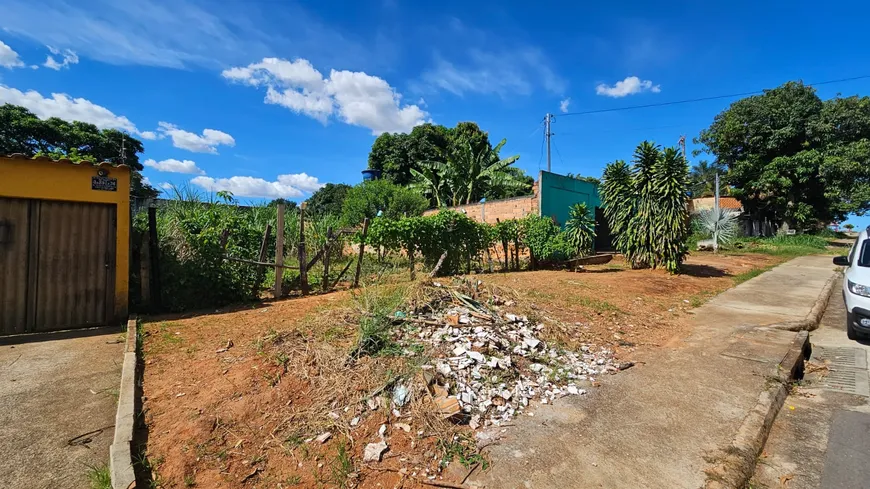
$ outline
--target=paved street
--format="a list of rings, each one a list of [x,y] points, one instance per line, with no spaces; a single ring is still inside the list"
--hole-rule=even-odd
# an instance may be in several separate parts
[[[812,332],[813,356],[806,377],[787,399],[775,423],[756,470],[752,487],[803,489],[845,489],[870,488],[870,412],[870,377],[867,359],[870,352],[870,343],[851,341],[845,335],[845,309],[840,290],[842,282],[837,282],[827,310],[817,331]]]
[[[108,449],[114,434],[114,418],[124,346],[118,328],[109,328],[91,332],[80,332],[71,337],[62,335],[46,335],[28,343],[0,344],[0,489],[76,489],[89,487],[86,473],[90,466],[102,466],[108,463]]]

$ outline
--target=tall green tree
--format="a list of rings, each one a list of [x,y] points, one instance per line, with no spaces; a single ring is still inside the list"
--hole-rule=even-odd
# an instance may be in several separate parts
[[[369,154],[368,163],[369,168],[381,170],[384,178],[400,185],[408,185],[413,179],[410,169],[418,169],[420,162],[435,161],[443,161],[448,152],[452,138],[451,130],[441,125],[426,123],[413,128],[410,133],[384,133],[376,139]]]
[[[841,220],[849,213],[862,215],[870,209],[870,98],[857,96],[821,101],[813,88],[798,82],[789,82],[761,95],[743,98],[716,116],[710,127],[702,132],[695,141],[704,145],[705,151],[715,156],[717,161],[727,168],[727,182],[748,211],[760,217],[782,220],[791,226],[814,227],[835,220]]]
[[[20,153],[31,157],[40,154],[56,158],[68,158],[74,161],[109,162],[116,164],[127,164],[133,170],[131,194],[138,197],[154,197],[159,193],[152,187],[143,183],[140,173],[143,167],[139,160],[139,154],[144,152],[144,146],[140,140],[115,129],[99,129],[95,125],[79,121],[66,121],[58,118],[40,119],[26,108],[9,104],[5,104],[0,107],[0,154],[4,155]],[[125,156],[122,160],[122,143]]]
[[[462,168],[456,165],[462,162],[472,165],[476,161],[465,153],[477,156],[492,155],[494,149],[486,132],[473,122],[460,122],[453,128],[431,124],[424,124],[416,127],[408,134],[383,134],[375,140],[368,159],[369,168],[381,170],[384,178],[400,185],[410,185],[416,187],[428,197],[432,206],[451,205],[452,198],[443,199],[444,186],[448,181],[455,181],[455,171],[464,174],[476,172],[475,167]],[[528,176],[519,168],[511,167],[503,171],[504,179],[490,179],[480,192],[474,191],[478,198],[499,199],[528,194],[535,180]],[[453,173],[444,173],[451,168]]]
[[[352,188],[350,185],[340,183],[338,184],[328,183],[313,193],[307,200],[306,212],[312,216],[318,216],[329,215],[340,216],[342,212],[342,207],[348,191]]]
[[[486,195],[488,189],[498,188],[502,192],[524,186],[525,182],[517,178],[517,174],[510,170],[510,166],[519,159],[518,155],[502,159],[498,153],[507,141],[503,139],[495,148],[464,138],[459,140],[445,163],[433,162],[427,164],[425,173],[415,169],[411,171],[427,190],[430,195],[435,195],[436,204],[454,206],[476,202]]]

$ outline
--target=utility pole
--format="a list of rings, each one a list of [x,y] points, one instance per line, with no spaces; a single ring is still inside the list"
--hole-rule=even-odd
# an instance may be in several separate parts
[[[719,241],[719,224],[721,217],[719,193],[719,175],[716,171],[714,182],[714,208],[715,226],[713,239],[714,253],[718,253]]]
[[[551,173],[551,135],[552,137],[551,128],[551,123],[553,119],[553,114],[547,113],[545,117],[545,134],[547,150],[547,171]]]

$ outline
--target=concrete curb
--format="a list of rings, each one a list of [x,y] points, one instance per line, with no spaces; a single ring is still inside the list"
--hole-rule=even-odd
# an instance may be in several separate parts
[[[757,403],[744,419],[726,453],[725,457],[706,470],[707,478],[704,489],[744,489],[754,473],[757,459],[765,444],[772,426],[789,392],[789,383],[792,379],[802,377],[803,371],[804,359],[809,357],[810,347],[808,331],[802,331],[797,333],[787,353],[777,367],[777,378],[770,383],[769,387],[760,394]]]
[[[136,484],[132,458],[132,445],[135,420],[135,386],[137,359],[137,331],[138,325],[136,319],[130,319],[127,324],[127,333],[115,425],[114,441],[110,448],[109,467],[113,489],[127,489],[134,488]]]
[[[817,328],[823,315],[832,294],[834,285],[841,272],[835,272],[825,284],[820,294],[807,317],[802,320],[783,323],[770,326],[771,328],[792,331],[812,331]]]

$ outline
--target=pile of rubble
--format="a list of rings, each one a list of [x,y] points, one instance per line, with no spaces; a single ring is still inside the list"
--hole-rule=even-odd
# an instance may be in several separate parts
[[[433,359],[432,363],[423,366],[430,392],[445,417],[461,422],[468,422],[472,428],[496,426],[509,421],[524,411],[534,399],[546,404],[558,398],[570,395],[583,395],[601,374],[618,372],[620,366],[615,363],[611,351],[584,345],[577,351],[570,351],[548,344],[539,338],[545,325],[505,311],[514,303],[495,296],[489,297],[486,305],[463,293],[458,288],[444,287],[436,282],[433,286],[444,290],[432,300],[408,314],[397,313],[397,318],[407,325],[397,329],[398,342],[406,347],[406,354],[414,354],[411,346],[422,344]]]

